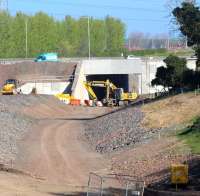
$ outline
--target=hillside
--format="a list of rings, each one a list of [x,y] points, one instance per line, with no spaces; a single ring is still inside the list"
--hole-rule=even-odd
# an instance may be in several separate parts
[[[178,134],[178,137],[182,140],[191,148],[192,152],[192,153],[196,154],[200,154],[200,145],[199,141],[200,135],[200,117],[198,117],[194,119],[193,120],[191,123],[192,124],[188,126],[184,129]]]
[[[175,125],[180,124],[186,123],[196,116],[200,115],[200,95],[195,96],[195,93],[186,93],[188,94],[183,94],[160,100],[146,105],[142,107],[142,110],[145,115],[145,117],[142,124],[147,127],[153,128],[166,127],[170,127]]]
[[[166,133],[169,129],[173,130],[178,127],[182,127],[186,124],[192,119],[200,114],[200,107],[198,107],[200,103],[200,95],[196,95],[193,93],[188,93],[165,98],[161,100],[155,101],[142,106],[123,108],[117,110],[101,117],[94,119],[85,122],[85,135],[90,144],[91,144],[92,148],[101,153],[116,151],[126,148],[130,148],[140,145],[138,144],[148,143],[148,141],[158,137],[159,134]]]
[[[12,78],[20,80],[28,80],[42,78],[48,78],[49,76],[60,77],[64,77],[68,79],[73,73],[77,63],[51,62],[42,62],[38,63],[34,62],[26,61],[21,63],[9,64],[1,65],[0,68],[0,85],[1,87],[4,83],[6,79]]]
[[[188,93],[166,98],[141,106],[124,108],[114,112],[109,113],[108,115],[99,117],[86,122],[85,135],[92,148],[98,152],[106,154],[111,157],[112,163],[112,169],[114,173],[120,173],[144,178],[147,184],[158,183],[164,179],[169,182],[170,171],[169,169],[172,163],[182,163],[186,161],[190,164],[195,160],[199,160],[192,152],[191,146],[184,140],[180,140],[178,136],[177,128],[185,127],[190,124],[192,119],[200,114],[200,95],[196,95],[193,93]],[[189,171],[193,172],[194,170]]]

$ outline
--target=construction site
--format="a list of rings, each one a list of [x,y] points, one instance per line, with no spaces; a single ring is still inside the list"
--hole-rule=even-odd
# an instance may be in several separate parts
[[[37,0],[33,1],[19,0],[0,0],[0,196],[200,196],[200,65],[200,9],[199,2],[194,0],[167,0],[163,1],[155,0],[150,1],[142,0],[136,1],[128,0],[124,1],[106,0],[99,1],[85,0],[70,1],[62,0]]]
[[[178,139],[176,135],[178,131],[188,126],[191,119],[196,116],[200,115],[200,94],[196,92],[183,93],[172,96],[167,96],[160,98],[155,98],[155,94],[162,91],[162,87],[153,88],[150,83],[155,77],[157,67],[164,64],[163,59],[152,58],[130,60],[124,59],[91,59],[87,60],[63,59],[58,62],[33,62],[33,60],[2,60],[0,67],[0,84],[1,88],[0,105],[0,122],[1,126],[0,133],[0,195],[73,195],[78,196],[85,195],[89,196],[118,195],[130,196],[191,195],[200,195],[199,177],[200,171],[198,166],[200,162],[199,156],[192,153],[190,148],[183,141]],[[189,167],[189,184],[175,186],[171,181],[171,165],[176,164],[182,164],[186,162]],[[195,70],[195,60],[187,58],[187,66]]]

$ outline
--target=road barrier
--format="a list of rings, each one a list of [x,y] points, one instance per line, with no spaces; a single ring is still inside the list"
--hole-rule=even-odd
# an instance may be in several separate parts
[[[144,192],[144,188],[145,184],[143,180],[137,179],[136,177],[124,175],[116,174],[100,175],[96,173],[90,173],[88,183],[88,187],[87,196],[108,196],[112,195],[121,196],[143,196]]]
[[[80,99],[71,99],[70,102],[71,105],[76,106],[80,106],[81,102]]]
[[[84,100],[85,105],[88,106],[94,106],[94,101],[92,100]]]

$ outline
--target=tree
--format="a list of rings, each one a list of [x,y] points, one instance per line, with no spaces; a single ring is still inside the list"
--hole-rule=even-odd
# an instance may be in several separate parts
[[[77,56],[84,57],[88,56],[88,17],[81,17],[78,19],[73,18],[70,16],[66,16],[64,20],[56,20],[43,12],[39,12],[32,16],[25,15],[24,13],[20,12],[13,16],[5,11],[0,11],[0,58],[18,57],[22,58],[26,56],[26,22],[27,20],[28,34],[27,32],[28,42],[28,57],[34,57],[43,52],[58,52],[60,56],[73,57]],[[121,21],[112,17],[108,17],[103,20],[90,18],[90,26],[91,56],[119,56],[124,49],[125,27]]]
[[[196,57],[197,55],[197,68],[199,68],[200,66],[200,23],[200,12],[199,7],[195,6],[195,4],[187,2],[183,2],[181,6],[182,7],[176,7],[172,12],[175,17],[180,30],[182,33],[182,34],[186,36],[188,40],[188,45],[190,46],[194,46]]]
[[[184,87],[183,77],[183,73],[187,70],[188,70],[186,66],[186,59],[177,57],[178,56],[170,55],[164,60],[166,67],[162,67],[164,66],[158,68],[156,74],[156,78],[150,83],[154,86],[156,85],[160,85],[164,86],[164,88],[168,87],[169,88],[173,88],[171,89],[176,90]]]
[[[102,56],[106,47],[106,36],[105,25],[104,21],[95,19],[91,19],[90,22],[91,28],[91,55],[94,56]]]
[[[183,72],[187,69],[186,64],[187,63],[185,58],[180,58],[176,56],[172,55],[170,55],[163,61],[165,62],[167,67],[167,71],[171,79],[171,87],[176,88],[181,88],[183,85],[183,80],[182,75],[183,77]]]
[[[30,46],[30,50],[31,56],[35,56],[43,52],[53,52],[57,49],[56,44],[57,46],[57,37],[58,35],[56,33],[56,24],[53,18],[42,12],[39,12],[29,20],[29,35],[30,39],[29,40]]]
[[[56,34],[60,35],[58,37],[58,52],[63,56],[71,57],[76,56],[78,48],[79,48],[78,30],[78,23],[75,19],[70,16],[66,16],[64,21],[58,22],[58,33]]]
[[[125,25],[119,20],[109,16],[107,16],[105,20],[106,30],[106,51],[107,55],[114,56],[119,56],[123,50],[125,41]]]
[[[128,46],[129,50],[135,50],[146,49],[150,49],[166,48],[166,42],[168,38],[169,37],[165,34],[161,34],[151,35],[147,33],[148,34],[144,34],[141,32],[133,32],[129,35],[128,40]]]
[[[200,72],[198,71],[196,71],[194,76],[194,80],[195,88],[198,88],[199,90],[200,86]]]
[[[190,69],[186,70],[183,72],[183,81],[184,87],[186,87],[190,89],[194,89],[196,85],[197,80],[196,82],[195,77],[195,71],[194,71]]]
[[[11,54],[10,49],[12,47],[10,39],[11,39],[11,28],[12,20],[13,20],[9,13],[4,11],[0,11],[0,58],[6,58],[10,57]]]
[[[26,57],[26,47],[25,49],[26,39],[25,23],[28,18],[29,17],[20,12],[16,14],[16,15],[13,19],[12,23],[10,24],[11,28],[10,33],[10,42],[9,40],[10,46],[10,52],[9,57],[18,57],[22,58]]]
[[[161,85],[165,88],[164,89],[169,86],[169,80],[167,70],[167,68],[162,66],[160,67],[158,67],[157,70],[156,74],[156,78],[152,80],[151,85],[153,86],[157,85]]]
[[[85,57],[88,56],[88,46],[89,48],[88,39],[88,18],[86,17],[81,17],[78,21],[78,32],[77,36],[78,42],[77,55],[81,57]]]

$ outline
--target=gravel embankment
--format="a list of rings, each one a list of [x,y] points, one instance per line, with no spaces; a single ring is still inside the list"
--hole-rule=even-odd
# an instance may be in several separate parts
[[[154,136],[158,134],[159,129],[150,129],[141,127],[140,123],[144,117],[144,115],[139,107],[135,108],[126,108],[121,110],[93,120],[87,121],[85,124],[85,136],[92,146],[98,152],[103,153],[115,151],[123,148],[132,146],[136,145],[140,143],[145,143]]]
[[[18,96],[0,96],[0,149],[0,163],[5,164],[11,164],[12,160],[13,162],[18,152],[17,145],[17,144],[30,129],[34,122],[34,120],[24,115],[20,112],[20,109],[36,102],[36,98],[32,97]]]

